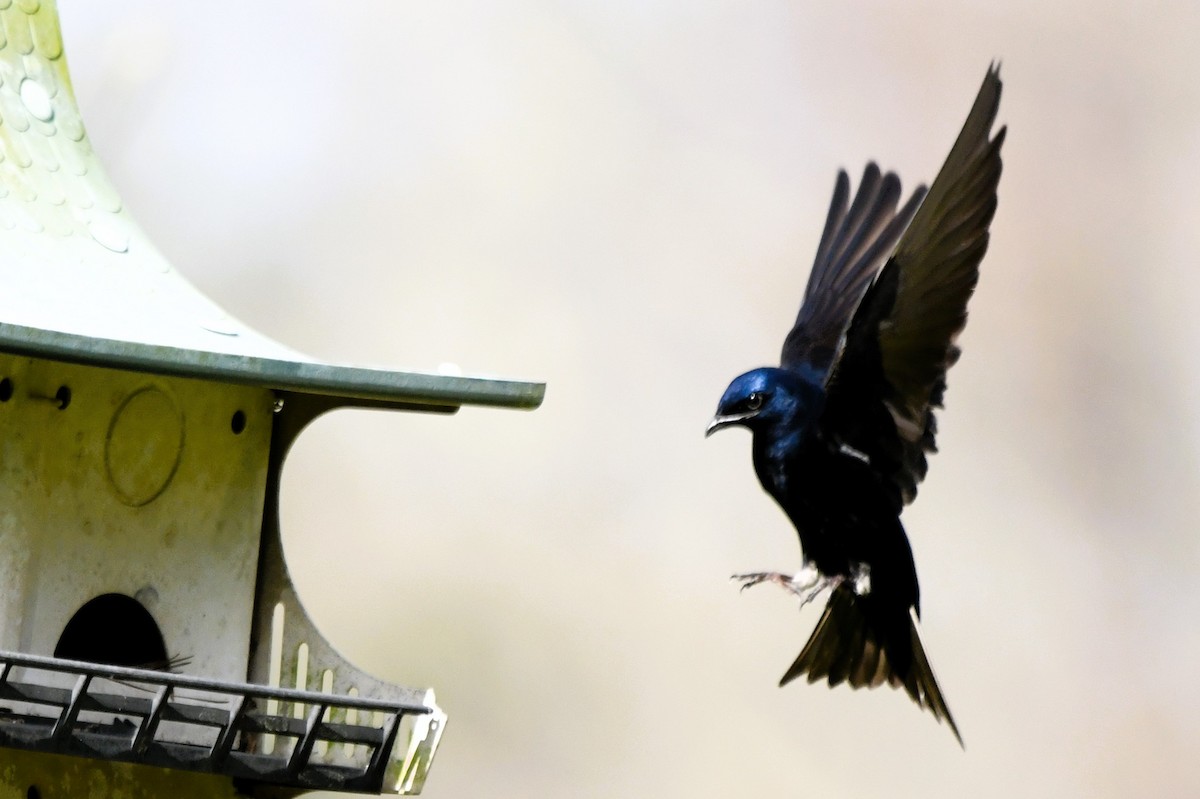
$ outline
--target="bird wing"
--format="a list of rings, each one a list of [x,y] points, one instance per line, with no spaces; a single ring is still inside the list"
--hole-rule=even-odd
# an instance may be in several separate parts
[[[926,453],[935,451],[936,422],[932,410],[942,404],[946,373],[961,353],[954,342],[966,322],[966,304],[976,285],[979,265],[988,246],[988,228],[996,208],[996,191],[1002,167],[1000,153],[1006,129],[989,138],[1002,90],[997,66],[991,67],[965,123],[945,163],[892,255],[863,297],[851,320],[843,350],[830,378],[821,427],[838,444],[848,445],[868,458],[877,471],[897,487],[898,508],[912,500],[927,468]]]
[[[882,175],[876,163],[868,163],[853,202],[849,204],[850,184],[845,170],[839,171],[827,218],[801,306],[793,327],[782,345],[781,364],[784,368],[796,368],[803,364],[826,376],[836,357],[848,324],[865,291],[911,218],[924,194],[924,187],[919,187],[905,205],[897,211],[902,186],[894,173]]]

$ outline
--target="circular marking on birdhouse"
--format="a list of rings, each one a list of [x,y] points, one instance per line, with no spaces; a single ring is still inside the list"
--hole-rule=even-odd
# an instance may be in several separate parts
[[[134,507],[144,506],[158,497],[169,485],[180,463],[184,442],[184,425],[183,414],[172,397],[156,387],[146,386],[129,395],[116,410],[110,423],[105,446],[105,463],[108,480],[117,497],[125,504]]]
[[[200,326],[206,330],[224,336],[235,337],[239,335],[239,331],[237,322],[226,314],[222,314],[204,320],[200,322]]]
[[[123,253],[129,250],[129,234],[111,221],[100,219],[95,219],[88,224],[89,233],[96,242],[115,253]]]
[[[152,586],[147,585],[139,589],[134,595],[134,599],[149,610],[153,610],[157,604],[159,599],[159,595],[156,589]]]
[[[44,122],[52,119],[54,114],[53,107],[50,97],[43,85],[35,80],[27,78],[21,82],[19,89],[19,95],[27,111],[36,118]]]

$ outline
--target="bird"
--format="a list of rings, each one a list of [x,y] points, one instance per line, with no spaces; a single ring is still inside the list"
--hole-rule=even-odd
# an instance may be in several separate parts
[[[976,286],[996,207],[1006,125],[992,135],[1002,87],[998,63],[991,64],[958,137],[928,191],[920,185],[902,206],[900,178],[868,162],[851,203],[848,173],[839,169],[830,206],[798,315],[783,343],[779,366],[758,368],[735,377],[723,394],[705,435],[736,425],[750,430],[753,467],[764,490],[776,501],[798,532],[804,567],[793,576],[770,571],[733,575],[745,587],[774,582],[808,602],[828,590],[827,605],[805,646],[780,681],[780,687],[804,675],[808,682],[871,688],[886,684],[902,690],[920,707],[948,725],[961,747],[964,742],[936,680],[918,633],[920,591],[911,546],[899,515],[914,499],[936,447],[936,409],[943,406],[947,372],[961,355],[956,340],[966,323],[968,301]]]

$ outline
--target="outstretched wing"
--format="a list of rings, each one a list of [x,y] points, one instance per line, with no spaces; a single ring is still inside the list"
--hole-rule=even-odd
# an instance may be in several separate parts
[[[844,170],[839,171],[829,212],[797,319],[782,348],[781,366],[795,369],[803,364],[827,374],[835,359],[851,317],[863,294],[913,215],[924,194],[924,187],[918,187],[911,199],[898,211],[896,206],[901,194],[900,180],[892,172],[882,176],[876,163],[868,163],[852,204],[848,204],[850,189],[848,176]]]
[[[892,256],[864,296],[850,324],[845,345],[830,380],[822,427],[837,443],[848,445],[869,459],[875,469],[897,488],[897,509],[913,499],[927,468],[926,453],[935,451],[936,426],[933,409],[942,405],[946,373],[960,355],[954,341],[966,322],[966,305],[978,280],[978,267],[988,246],[988,228],[996,208],[996,191],[1002,167],[1000,153],[1005,127],[989,138],[1000,100],[1001,83],[996,65],[988,72],[966,122],[942,168]]]

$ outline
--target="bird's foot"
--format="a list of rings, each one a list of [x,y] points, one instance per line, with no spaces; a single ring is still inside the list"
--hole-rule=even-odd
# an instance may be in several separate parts
[[[741,583],[739,591],[743,591],[749,588],[767,582],[772,582],[792,591],[792,584],[793,578],[782,573],[774,572],[756,572],[752,573],[733,574],[730,579]]]
[[[826,577],[809,564],[801,571],[791,576],[776,572],[757,572],[732,575],[731,579],[741,583],[740,590],[743,591],[748,588],[766,582],[775,583],[799,598],[801,607],[805,606],[827,589],[836,587],[844,579],[840,576]]]

